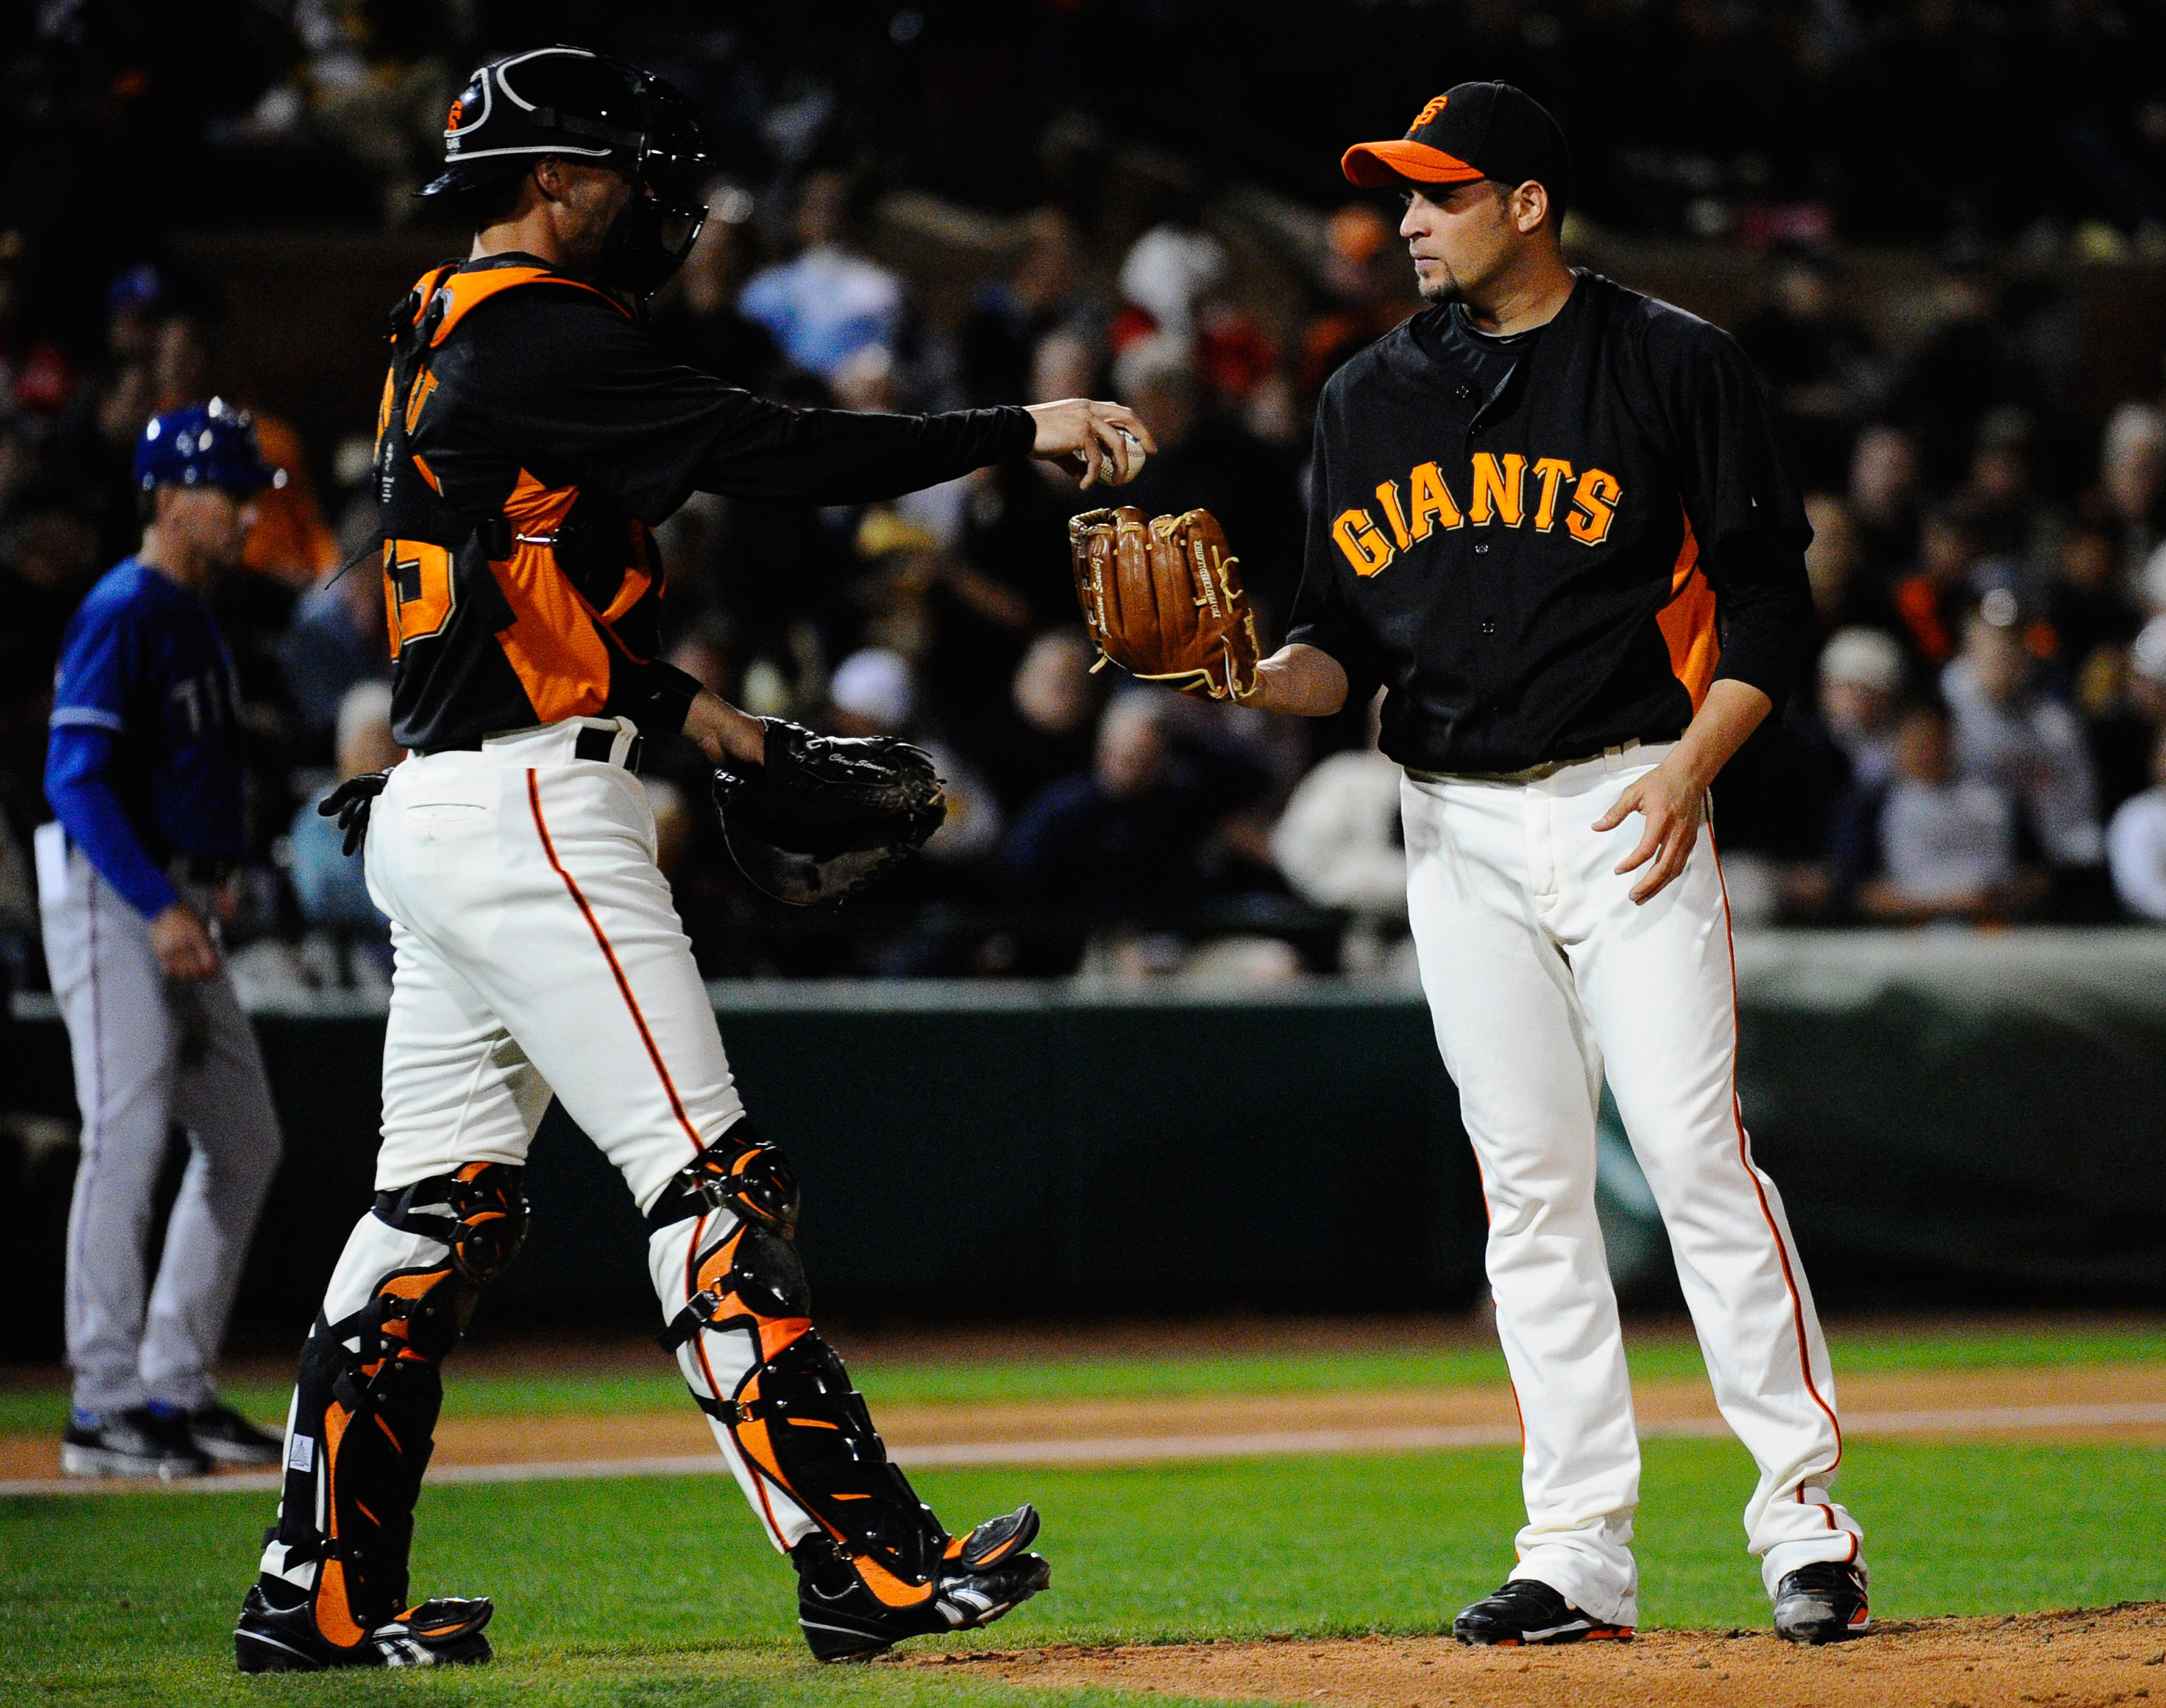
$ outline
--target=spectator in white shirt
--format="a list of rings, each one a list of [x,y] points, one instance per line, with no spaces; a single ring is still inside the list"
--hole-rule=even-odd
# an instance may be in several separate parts
[[[1849,762],[1853,782],[1869,787],[1884,781],[1893,772],[1896,705],[1906,674],[1902,649],[1894,638],[1879,629],[1853,625],[1836,631],[1823,648],[1820,662],[1820,707],[1830,738]]]
[[[1406,913],[1406,864],[1400,817],[1401,767],[1376,750],[1377,707],[1372,704],[1370,716],[1371,742],[1366,750],[1331,754],[1308,772],[1296,788],[1271,836],[1272,853],[1292,888],[1303,899],[1318,906],[1343,908],[1377,916],[1403,919]]]
[[[2021,804],[2031,833],[2049,863],[2061,868],[2095,867],[2105,857],[2095,768],[2082,725],[2070,708],[2036,691],[2033,660],[2017,627],[2015,600],[2004,589],[1989,593],[1966,622],[1962,650],[1943,673],[1942,687],[1952,715],[1956,765],[1963,775],[1994,783]]]
[[[2026,887],[2016,862],[2016,828],[2013,804],[2006,793],[1984,778],[1959,773],[1955,762],[1949,714],[1936,704],[1912,707],[1898,724],[1894,772],[1877,814],[1878,870],[1857,891],[1860,910],[1869,917],[1894,920],[1976,917],[2009,911]]]
[[[2106,836],[2107,855],[2116,894],[2123,905],[2133,915],[2153,921],[2166,922],[2166,731],[2162,731],[2153,756],[2153,787],[2128,799],[2116,811]]]
[[[2166,614],[2151,619],[2132,642],[2129,649],[2127,690],[2132,707],[2141,715],[2161,728],[2166,728]]]

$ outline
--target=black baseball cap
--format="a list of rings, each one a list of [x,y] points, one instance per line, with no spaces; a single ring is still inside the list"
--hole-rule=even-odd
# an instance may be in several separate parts
[[[1430,100],[1418,113],[1403,139],[1357,144],[1344,154],[1341,168],[1348,180],[1360,186],[1449,186],[1489,179],[1514,187],[1530,181],[1541,182],[1560,208],[1569,197],[1570,152],[1561,129],[1546,109],[1516,87],[1499,82],[1461,83]]]

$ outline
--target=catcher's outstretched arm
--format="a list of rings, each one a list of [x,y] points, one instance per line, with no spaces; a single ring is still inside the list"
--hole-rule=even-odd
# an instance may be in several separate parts
[[[1256,666],[1257,691],[1244,703],[1271,711],[1300,716],[1321,717],[1334,714],[1344,706],[1349,690],[1348,675],[1338,660],[1317,647],[1292,642]]]
[[[718,764],[732,760],[748,764],[764,763],[766,726],[759,720],[704,688],[695,697],[687,714],[683,733]]]

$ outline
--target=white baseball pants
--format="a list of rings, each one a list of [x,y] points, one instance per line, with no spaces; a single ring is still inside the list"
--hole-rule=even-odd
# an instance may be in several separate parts
[[[1783,1575],[1811,1562],[1857,1559],[1860,1528],[1826,1494],[1841,1452],[1827,1349],[1775,1185],[1753,1162],[1735,1094],[1736,1015],[1727,909],[1711,836],[1704,830],[1683,873],[1644,907],[1628,898],[1640,873],[1614,873],[1645,829],[1636,814],[1608,834],[1590,826],[1669,750],[1635,744],[1527,783],[1407,778],[1402,788],[1412,933],[1439,1042],[1480,1168],[1490,1223],[1487,1260],[1502,1342],[1523,1420],[1526,1512],[1514,1577],[1543,1581],[1596,1619],[1630,1625],[1638,1616],[1631,1541],[1640,1460],[1619,1319],[1595,1208],[1597,1106],[1605,1072],[1633,1147],[1662,1213],[1720,1409],[1760,1469],[1744,1525],[1771,1595]]]
[[[643,1214],[673,1177],[744,1114],[707,994],[656,857],[655,825],[643,787],[621,762],[637,734],[628,721],[578,719],[489,741],[481,750],[411,757],[394,768],[372,810],[366,853],[370,894],[392,922],[394,971],[384,1053],[383,1135],[375,1184],[387,1191],[479,1161],[521,1165],[552,1094],[621,1173]],[[361,1220],[342,1257],[325,1309],[333,1321],[359,1306],[411,1242],[369,1215]],[[667,1227],[650,1239],[649,1265],[665,1320],[688,1299],[695,1237],[711,1246],[730,1229],[720,1213]],[[697,1393],[727,1400],[752,1363],[743,1336],[702,1335],[679,1351],[679,1364]],[[811,1519],[751,1473],[723,1426],[715,1436],[776,1547],[785,1549],[815,1527]],[[577,758],[573,744],[590,728],[610,733],[614,762]]]
[[[101,1414],[155,1401],[193,1411],[215,1402],[212,1371],[261,1207],[280,1157],[280,1134],[256,1038],[225,971],[187,984],[166,979],[144,920],[52,823],[35,831],[42,932],[53,992],[68,1031],[82,1128],[80,1156],[67,1231],[65,1330],[76,1405]],[[184,1129],[191,1151],[146,1305],[145,1268],[155,1192],[173,1123]]]

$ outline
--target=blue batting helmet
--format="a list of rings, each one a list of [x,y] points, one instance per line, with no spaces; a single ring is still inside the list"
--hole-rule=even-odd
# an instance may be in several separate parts
[[[236,497],[245,497],[268,486],[283,486],[285,472],[269,467],[262,461],[251,415],[214,397],[207,404],[189,406],[155,416],[146,425],[135,451],[133,467],[136,485],[146,492],[159,485],[212,486]]]

